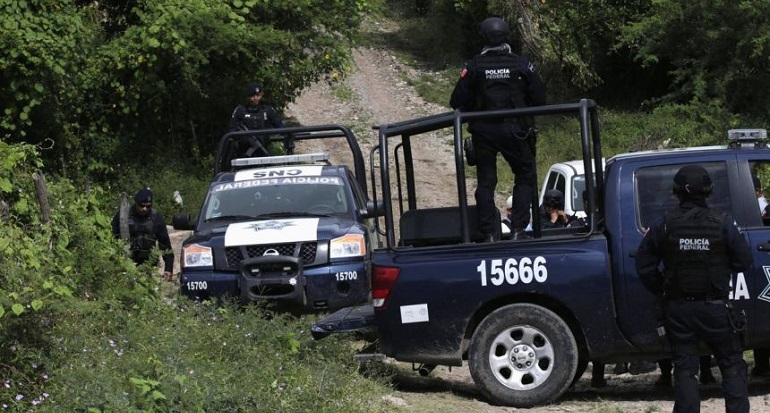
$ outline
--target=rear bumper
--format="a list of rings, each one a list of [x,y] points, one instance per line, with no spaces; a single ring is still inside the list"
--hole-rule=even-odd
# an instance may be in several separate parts
[[[346,333],[360,333],[365,335],[373,333],[377,330],[374,323],[374,309],[372,305],[367,304],[358,306],[343,308],[318,321],[311,326],[311,333],[314,339],[318,340],[331,334]]]
[[[263,300],[269,300],[308,310],[332,310],[367,302],[370,294],[369,266],[364,261],[335,263],[326,266],[305,268],[294,257],[273,256],[269,257],[258,257],[242,261],[240,272],[231,272],[211,270],[183,270],[180,279],[180,289],[182,294],[192,299],[201,300],[220,298],[230,298],[237,299],[244,303]]]

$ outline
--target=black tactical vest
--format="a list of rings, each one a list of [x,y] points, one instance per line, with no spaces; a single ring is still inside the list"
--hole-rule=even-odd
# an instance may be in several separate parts
[[[257,106],[246,106],[245,109],[246,109],[242,123],[247,129],[252,130],[256,130],[263,129],[266,123],[267,113],[264,109],[264,105],[259,105]]]
[[[135,214],[129,214],[128,221],[130,245],[134,262],[141,263],[145,261],[150,257],[150,252],[155,245],[156,239],[154,228],[156,211],[151,210],[150,214],[145,217],[139,216]]]
[[[673,298],[692,297],[698,299],[726,298],[729,290],[730,270],[725,242],[722,231],[723,217],[722,211],[696,207],[691,209],[678,209],[665,213],[665,238],[663,246],[663,257],[665,281],[664,288],[667,296]]]
[[[504,54],[488,54],[477,56],[475,62],[477,72],[476,93],[477,100],[475,103],[475,110],[496,110],[526,107],[524,91],[522,89],[522,75],[518,68],[518,56],[511,53]]]

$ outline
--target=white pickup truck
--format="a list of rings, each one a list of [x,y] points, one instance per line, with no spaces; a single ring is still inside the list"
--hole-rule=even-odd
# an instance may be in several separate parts
[[[583,201],[582,194],[586,187],[584,168],[583,160],[574,160],[572,161],[560,162],[551,165],[541,186],[539,196],[539,205],[542,205],[546,191],[553,189],[561,191],[565,199],[564,211],[569,216],[585,217],[586,213],[583,209]],[[502,237],[507,240],[510,235],[510,229],[507,224],[502,223]],[[510,208],[512,198],[508,197],[506,206]],[[602,168],[606,160],[602,157]],[[526,230],[531,231],[531,225]]]
[[[553,189],[557,189],[563,193],[565,200],[564,211],[569,216],[576,215],[584,218],[586,214],[583,210],[582,194],[586,187],[586,182],[584,170],[584,165],[582,160],[574,160],[572,161],[562,162],[551,165],[547,173],[540,190],[539,200],[541,204],[546,191]],[[602,168],[604,165],[604,159],[602,159]]]

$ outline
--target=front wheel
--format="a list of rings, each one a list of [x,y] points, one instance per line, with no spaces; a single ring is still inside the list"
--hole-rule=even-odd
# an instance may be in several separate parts
[[[578,351],[575,339],[566,323],[555,313],[545,308],[530,304],[511,304],[494,311],[483,320],[473,334],[469,350],[469,368],[475,384],[484,395],[494,403],[517,407],[529,407],[552,402],[564,393],[571,383],[578,367]]]

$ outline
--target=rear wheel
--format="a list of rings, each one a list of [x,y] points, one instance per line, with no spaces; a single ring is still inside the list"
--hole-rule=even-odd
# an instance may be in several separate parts
[[[474,382],[481,392],[494,403],[518,407],[529,407],[552,402],[565,392],[572,382],[578,367],[578,352],[576,342],[567,324],[555,313],[545,308],[530,304],[512,304],[495,310],[482,321],[472,336],[469,352],[469,366]]]
[[[580,357],[578,362],[578,366],[577,367],[576,372],[570,385],[570,387],[572,387],[578,382],[585,372],[587,368],[588,364],[588,359],[585,357]]]

